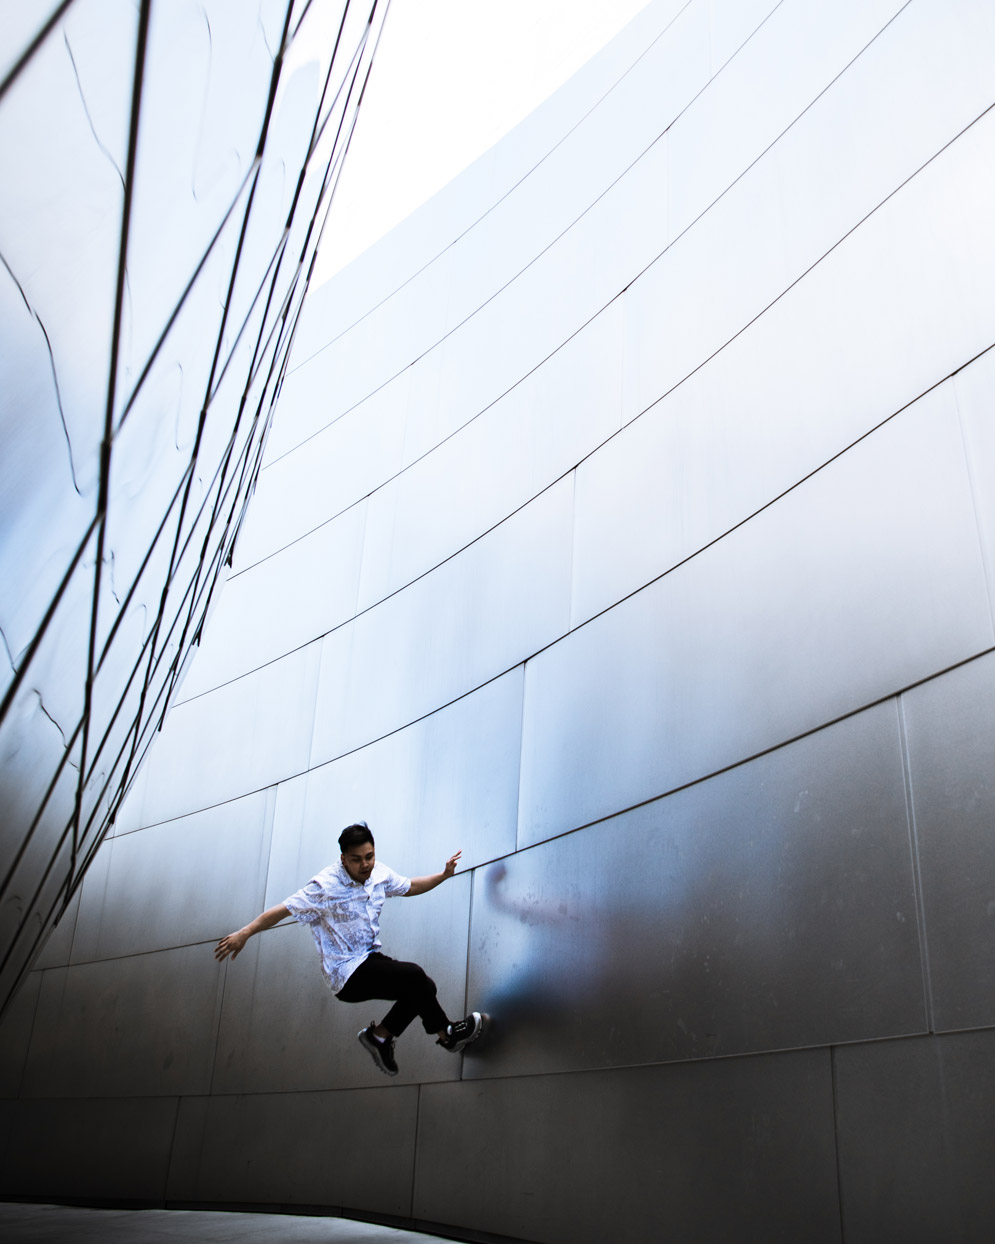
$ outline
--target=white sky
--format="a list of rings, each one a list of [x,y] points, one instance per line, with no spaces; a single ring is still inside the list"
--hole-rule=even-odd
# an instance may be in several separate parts
[[[315,282],[322,283],[412,212],[525,117],[604,46],[649,0],[392,0],[355,133],[331,211],[315,271]]]

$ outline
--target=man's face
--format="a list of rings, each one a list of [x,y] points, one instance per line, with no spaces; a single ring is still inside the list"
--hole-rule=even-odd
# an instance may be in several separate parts
[[[347,852],[341,854],[341,861],[350,878],[355,882],[362,884],[370,877],[375,863],[375,849],[373,843],[366,842],[349,848]]]

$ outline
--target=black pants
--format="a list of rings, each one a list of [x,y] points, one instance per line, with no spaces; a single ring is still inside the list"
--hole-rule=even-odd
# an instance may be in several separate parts
[[[376,999],[396,1001],[382,1022],[392,1036],[399,1037],[416,1016],[420,1016],[426,1032],[433,1034],[443,1031],[449,1022],[436,997],[436,985],[416,963],[395,960],[378,952],[373,952],[351,975],[336,997],[343,1001],[353,1003]]]

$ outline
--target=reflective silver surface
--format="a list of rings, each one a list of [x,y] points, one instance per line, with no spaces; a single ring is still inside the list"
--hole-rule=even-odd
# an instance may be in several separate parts
[[[995,390],[995,351],[990,350],[954,377],[955,392],[964,434],[973,497],[978,520],[980,541],[988,579],[990,597],[995,610],[995,489],[992,485],[991,465],[995,459],[995,435],[991,416]]]
[[[420,1097],[413,1216],[459,1227],[486,1221],[491,1231],[529,1240],[599,1244],[622,1233],[629,1239],[648,1241],[670,1236],[693,1244],[710,1244],[717,1240],[806,1240],[838,1244],[840,1231],[829,1054],[825,1050],[688,1065],[425,1086]],[[453,1154],[458,1152],[462,1178],[453,1180]]]
[[[619,346],[622,314],[618,305],[608,308],[539,368],[453,437],[411,465],[369,498],[359,607],[367,608],[454,554],[536,496],[619,429],[621,382]],[[413,443],[409,419],[407,446]],[[426,404],[423,411],[434,416],[434,409]]]
[[[323,0],[295,13],[293,0],[199,0],[130,6],[123,17],[105,0],[75,0],[73,4],[33,6],[31,17],[4,12],[5,49],[0,94],[0,151],[6,188],[0,212],[0,315],[2,319],[0,573],[6,589],[0,612],[0,781],[5,797],[0,1007],[29,967],[43,933],[74,892],[160,724],[232,548],[253,483],[332,183],[325,174],[347,145],[361,84],[369,69],[386,4],[363,16],[356,7]]]
[[[718,543],[529,662],[526,676],[519,842],[526,845],[692,781],[907,685],[993,644],[992,624],[956,410],[949,386],[933,392]]]
[[[995,1081],[992,1074],[995,1034],[985,1031],[845,1048],[834,1052],[839,1147],[840,1191],[846,1242],[873,1244],[884,1239],[901,1239],[912,1244],[926,1244],[948,1237],[975,1244],[989,1240],[995,1215],[995,1193],[990,1176],[994,1156],[991,1123],[995,1099]]]
[[[311,762],[312,767],[407,724],[504,673],[564,631],[569,603],[572,481],[568,478],[453,559],[348,625],[330,634],[323,640]]]
[[[347,1005],[337,1000],[325,984],[311,934],[304,926],[292,922],[252,939],[237,960],[221,970],[224,975],[224,998],[212,1091],[223,1094],[319,1090],[381,1086],[384,1076],[355,1038],[360,1029],[383,1019],[392,1004],[380,1000]],[[437,984],[439,1000],[450,1019],[463,1018],[470,877],[465,875],[426,895],[386,903],[381,922],[384,953],[400,960],[418,962]],[[397,1042],[398,1085],[459,1078],[461,1059],[441,1050],[417,1018]],[[436,872],[444,861],[426,862],[424,872]],[[308,880],[302,875],[294,888]]]
[[[787,1240],[991,1238],[988,1032],[921,1041],[919,1033],[992,1023],[988,908],[995,518],[992,424],[995,256],[991,231],[995,14],[982,3],[657,0],[593,63],[436,198],[308,301],[283,380],[283,351],[304,290],[295,279],[339,105],[300,184],[303,201],[271,270],[274,303],[252,305],[253,279],[269,260],[267,223],[285,221],[332,42],[317,28],[329,6],[294,0],[304,25],[273,98],[272,128],[234,281],[264,70],[280,43],[284,4],[185,3],[152,11],[147,129],[139,132],[134,266],[125,296],[99,589],[96,529],[2,729],[6,806],[30,817],[68,746],[70,757],[0,913],[36,931],[112,815],[114,827],[0,1035],[0,1091],[15,1094],[16,1192],[350,1208],[538,1241]],[[38,287],[0,286],[18,365],[7,391],[39,416],[14,422],[4,488],[39,528],[36,565],[18,563],[2,610],[6,685],[96,510],[106,355],[86,344],[112,331],[113,215],[129,133],[108,66],[132,64],[134,16],[98,47],[84,37],[97,0],[77,0],[43,58],[0,102],[0,139],[25,155],[20,118],[64,100],[80,183],[57,201],[92,310],[78,337],[53,342],[59,393],[36,310],[51,314],[61,252],[18,238],[37,261]],[[340,1005],[326,990],[308,931],[292,923],[252,940],[235,963],[216,964],[212,944],[336,858],[340,827],[360,817],[373,825],[380,857],[408,875],[431,874],[462,847],[461,872],[431,895],[386,904],[386,950],[425,964],[453,1017],[474,1006],[493,1015],[489,1036],[453,1059],[413,1026],[398,1044],[401,1076],[387,1083],[355,1041],[388,1004]],[[93,600],[97,651],[76,850],[71,836]],[[228,204],[233,211],[169,328],[165,322]],[[187,49],[190,91],[169,114],[175,49]],[[62,838],[61,855],[39,895],[28,883]],[[123,808],[117,795],[150,741],[153,749]],[[13,162],[11,204],[30,193]],[[63,350],[99,373],[68,374]],[[351,5],[346,42],[367,18]],[[62,194],[57,168],[38,182]]]
[[[258,790],[307,769],[315,684],[321,645],[312,644],[210,693],[175,707],[152,753],[143,806],[145,824],[154,824]],[[277,732],[270,731],[270,723],[279,723]]]
[[[423,720],[296,779],[279,784],[267,879],[266,904],[277,903],[335,857],[338,832],[346,825],[362,818],[374,831],[379,856],[407,876],[435,872],[455,850],[462,849],[462,871],[515,850],[523,675],[519,668]]]
[[[71,963],[108,959],[211,940],[219,932],[240,927],[263,907],[267,855],[276,791],[271,789],[173,821],[111,839],[98,854],[86,877],[72,944]]]
[[[237,574],[228,580],[194,662],[178,699],[185,700],[250,672],[319,638],[328,630],[349,620],[355,614],[363,540],[364,509],[358,505],[252,568],[251,577]],[[258,608],[260,598],[269,601],[268,609]]]
[[[496,1016],[495,1034],[486,1047],[468,1053],[465,1076],[490,1077],[711,1057],[924,1031],[927,1021],[898,716],[890,701],[747,764],[618,818],[514,855],[475,873],[468,992],[471,1005]]]
[[[931,995],[931,1017],[934,1030],[971,1028],[995,1023],[995,962],[991,953],[995,887],[995,842],[991,831],[995,805],[995,658],[990,654],[902,695],[902,706],[908,743],[909,768],[918,846]]]
[[[723,192],[864,48],[902,7],[902,0],[846,0],[830,9],[814,10],[801,3],[778,4],[756,34],[706,88],[671,133],[675,167],[694,173],[671,181],[671,226],[675,234],[682,232],[715,197]],[[751,98],[750,108],[741,107],[743,98]]]
[[[43,974],[33,1037],[21,1091],[24,1097],[124,1097],[207,1093],[210,1089],[214,1048],[222,995],[221,981],[208,945],[195,945],[121,959],[50,969]]]

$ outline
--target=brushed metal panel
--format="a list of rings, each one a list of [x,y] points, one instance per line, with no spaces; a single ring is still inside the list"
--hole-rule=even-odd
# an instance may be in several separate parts
[[[255,154],[267,106],[273,63],[262,23],[240,21],[230,4],[213,2],[208,5],[178,4],[151,11],[137,157],[141,171],[132,190],[129,256],[130,328],[127,358],[130,365],[143,365],[233,198]],[[176,92],[175,64],[184,64],[186,89]],[[270,216],[269,230],[274,246],[279,237]]]
[[[694,169],[694,176],[675,177],[671,185],[672,227],[678,235],[737,178],[828,85],[902,7],[902,0],[846,0],[830,9],[814,11],[804,5],[781,4],[742,49],[714,78],[672,129],[675,168]]]
[[[93,515],[100,464],[101,411],[106,400],[106,370],[92,361],[108,357],[111,338],[122,190],[121,175],[131,85],[128,74],[116,70],[132,60],[137,14],[133,12],[97,40],[91,31],[101,7],[83,3],[64,16],[5,96],[0,121],[6,187],[0,207],[0,233],[3,237],[4,389],[3,407],[4,457],[0,568],[5,586],[5,610],[31,621],[26,639],[16,627],[5,630],[9,650],[20,654],[52,598],[70,558]]]
[[[78,888],[67,909],[46,939],[43,947],[34,965],[36,969],[65,966],[69,964],[82,890]]]
[[[688,1244],[713,1244],[718,1240],[800,1240],[838,1244],[840,1237],[829,1052],[813,1051],[758,1058],[593,1073],[426,1086],[421,1090],[413,1215],[417,1218],[553,1244],[597,1244],[620,1238],[641,1241],[672,1239]]]
[[[995,124],[987,114],[901,188],[728,348],[750,376],[764,377],[767,366],[784,370],[780,384],[791,383],[797,410],[799,392],[816,406],[827,400],[836,408],[843,388],[856,389],[856,407],[884,416],[905,405],[992,342],[995,314],[983,295],[995,261],[986,219],[991,186],[979,172],[992,158]],[[624,409],[627,418],[645,409],[709,356],[702,350],[682,353],[668,344],[667,329],[681,325],[671,298],[657,295],[664,270],[657,265],[626,292],[628,328]],[[669,138],[676,180],[682,168],[672,132]],[[910,252],[918,255],[914,272],[907,261]],[[938,240],[936,221],[945,222]],[[829,389],[820,393],[824,376]]]
[[[854,1244],[878,1244],[883,1240],[901,1240],[907,1244],[933,1244],[938,1240],[956,1240],[965,1244],[986,1244],[995,1229],[995,1189],[991,1177],[995,1146],[991,1123],[995,1102],[995,1033],[986,1031],[844,1048],[834,1051],[841,1197],[845,1239]]]
[[[569,476],[458,556],[323,640],[311,767],[405,725],[507,671],[560,634],[566,626],[569,605],[572,481]]]
[[[105,841],[85,877],[72,951],[72,963],[129,955],[207,941],[247,922],[248,909],[262,910],[269,841],[277,792],[272,788],[192,815]]]
[[[307,769],[320,644],[312,644],[234,682],[173,708],[149,759],[143,818],[150,824],[174,818],[258,790]]]
[[[785,239],[795,260],[805,261],[799,242],[806,232],[823,239],[824,250],[984,112],[991,103],[990,63],[995,47],[995,16],[989,6],[973,4],[951,6],[940,0],[918,0],[899,9],[895,17],[777,142],[771,152],[779,169],[778,201],[787,225]]]
[[[773,0],[726,0],[710,0],[710,43],[711,67],[713,75],[721,71],[727,61],[739,51],[754,33],[778,6]]]
[[[30,9],[14,4],[6,4],[4,13],[5,29],[5,39],[3,48],[0,52],[0,75],[6,76],[25,49],[33,40],[58,6],[58,0],[42,0],[40,4],[33,5]]]
[[[617,290],[596,284],[595,278],[611,272],[611,264],[601,264],[599,231],[579,226],[568,231],[511,282],[455,330],[441,344],[442,370],[438,396],[437,427],[441,435],[449,435],[508,391],[602,309]]]
[[[659,38],[648,40],[643,52],[600,99],[583,114],[520,183],[453,245],[459,260],[451,285],[449,320],[453,328],[539,259],[547,247],[564,244],[563,236],[614,185],[674,121],[709,79],[709,13],[706,5],[685,4]],[[656,254],[665,242],[661,235]],[[637,219],[628,224],[638,228]]]
[[[34,1022],[41,982],[42,972],[34,971],[29,974],[18,992],[8,1006],[0,1023],[0,1098],[14,1098],[18,1095],[27,1058]]]
[[[153,1096],[205,1092],[209,1090],[223,980],[211,955],[210,946],[202,944],[125,958],[47,970],[43,976],[35,1029],[24,1079],[23,1096],[32,1098]]]
[[[465,1077],[492,1077],[730,1055],[925,1031],[926,1020],[914,877],[897,712],[893,700],[643,808],[519,853],[475,873],[468,984],[469,1004],[494,1017],[493,1039],[467,1052]]]
[[[200,648],[181,689],[185,700],[249,672],[312,641],[348,619],[355,613],[364,528],[364,507],[358,505],[264,561],[229,579],[206,628]]]
[[[10,889],[5,895],[4,908],[0,908],[0,921],[6,926],[10,900],[16,895],[18,902],[26,903],[41,879],[73,813],[79,771],[80,745],[78,741],[66,757],[67,736],[50,709],[46,684],[29,677],[22,685],[0,730],[0,798],[4,811],[5,830],[0,837],[0,875],[6,878],[11,869]],[[85,660],[74,668],[74,662],[68,659],[62,675],[85,682]],[[80,655],[75,644],[63,653],[70,658]],[[62,760],[66,760],[57,779],[56,775]],[[51,636],[53,645],[58,642],[58,635]]]
[[[909,691],[902,698],[908,743],[910,776],[918,846],[926,942],[928,947],[933,1027],[937,1030],[974,1027],[995,1023],[995,965],[991,951],[995,900],[995,842],[991,833],[995,811],[995,656],[990,654]]]
[[[414,363],[417,355],[409,357],[406,363],[393,369],[382,364],[377,337],[357,328],[323,346],[319,352],[289,373],[284,382],[280,398],[281,412],[275,422],[268,443],[266,460],[270,463],[296,449],[302,448],[320,433],[325,433],[341,419],[365,424],[367,415],[389,419],[392,411],[403,405],[408,379],[405,368]],[[367,425],[362,435],[369,435],[371,430]]]
[[[757,516],[667,576],[540,654],[527,664],[519,841],[524,845],[651,798],[833,719],[991,646],[992,627],[960,433],[948,386],[931,393]]]
[[[145,789],[148,777],[148,765],[143,763],[134,778],[125,797],[114,823],[109,829],[109,835],[125,834],[142,827],[144,823],[143,812]]]
[[[212,1091],[220,1093],[302,1091],[381,1086],[385,1078],[356,1040],[359,1029],[383,1018],[392,1004],[382,1001],[348,1004],[337,1000],[325,983],[310,931],[292,922],[251,939],[236,961],[228,964]],[[425,895],[386,903],[381,922],[384,952],[397,959],[418,962],[437,984],[440,1002],[451,1019],[463,1018],[471,877],[464,875]],[[405,1084],[459,1078],[461,1059],[440,1049],[416,1019],[397,1043],[396,1055],[400,1071],[393,1084]],[[246,913],[243,924],[256,914]]]
[[[218,250],[207,261],[201,278],[192,289],[170,330],[127,417],[119,410],[109,471],[106,549],[114,553],[109,572],[121,600],[142,573],[133,603],[148,609],[147,629],[153,625],[169,570],[180,510],[185,475],[195,446],[214,354],[204,343],[219,331],[224,310],[217,302],[216,290],[230,274],[231,254],[238,241],[238,220],[233,220],[225,230]],[[203,465],[191,483],[191,499],[195,506],[200,502]],[[147,566],[142,570],[160,518],[165,523]],[[131,398],[134,384],[122,384],[121,402]],[[140,372],[147,360],[143,357],[131,365]],[[209,462],[208,470],[213,473],[221,454]],[[213,428],[219,417],[214,411],[208,421]],[[156,336],[163,331],[163,324],[156,326]],[[188,507],[187,521],[195,511]],[[240,203],[244,213],[247,199]]]
[[[0,414],[5,456],[0,472],[0,569],[7,587],[0,602],[0,622],[4,637],[0,684],[5,693],[13,677],[13,663],[29,644],[92,517],[93,499],[89,493],[80,496],[74,484],[74,465],[59,416],[58,391],[44,334],[5,267],[0,270],[0,311],[5,333],[4,399]],[[30,420],[18,416],[26,408],[34,413]]]
[[[34,966],[33,956],[44,947],[46,932],[65,898],[65,888],[73,866],[71,831],[67,830],[74,808],[76,768],[68,764],[62,782],[49,804],[48,816],[42,820],[18,868],[13,871],[0,912],[0,963],[0,996],[6,1001],[22,980],[26,970]]]
[[[4,797],[12,825],[28,824],[54,771],[46,762],[50,749],[41,738],[29,746],[23,735],[47,736],[53,734],[58,738],[57,754],[61,757],[83,713],[96,542],[91,538],[68,582],[58,609],[52,618],[0,728],[4,778],[11,787]],[[3,607],[4,645],[19,665],[42,618]],[[16,560],[29,563],[32,559],[24,555],[31,533],[22,525],[17,541]],[[63,558],[58,552],[60,580],[75,553],[75,548]],[[13,677],[13,665],[4,660],[5,694]],[[36,765],[42,772],[40,791],[29,774]],[[25,820],[22,813],[15,818],[14,810],[20,804],[31,807]],[[45,610],[51,599],[45,598]]]
[[[407,393],[410,377],[384,387],[356,408],[334,420],[323,415],[304,445],[278,459],[273,435],[269,439],[265,464],[240,537],[236,569],[241,569],[279,550],[358,502],[401,468]],[[279,400],[273,429],[287,423],[298,424],[303,411],[326,412],[325,379],[311,363],[286,378]]]
[[[914,395],[904,348],[898,348],[890,363],[880,358],[881,324],[892,322],[903,331],[924,316],[933,323],[933,339],[943,341],[948,313],[932,288],[910,290],[885,271],[875,299],[895,297],[849,328],[819,322],[839,296],[821,277],[809,297],[802,287],[786,295],[784,311],[774,309],[579,469],[577,503],[578,583],[575,589],[574,622],[590,616],[712,539],[833,455],[891,410],[881,378],[899,386],[897,404]],[[887,30],[740,181],[626,294],[630,340],[645,341],[645,363],[660,377],[647,399],[700,362],[757,313],[799,275],[990,102],[989,65],[995,53],[995,22],[975,6],[952,11],[935,3],[907,7]],[[873,237],[847,276],[839,258],[836,288],[852,284],[858,272],[883,263],[907,266]],[[929,244],[952,279],[958,268],[975,262],[950,235],[950,244]],[[641,387],[642,344],[632,355],[629,383]],[[783,354],[789,336],[804,365],[786,364]],[[839,368],[840,348],[856,350],[854,368]],[[922,90],[923,72],[945,89]],[[914,377],[923,388],[934,378],[934,368]],[[800,334],[790,317],[819,326]],[[807,418],[799,418],[799,389],[804,389]],[[922,213],[923,230],[931,229],[935,214]],[[707,313],[689,316],[690,299]],[[760,260],[777,246],[766,267]],[[963,356],[948,353],[951,366]]]
[[[524,671],[520,667],[444,709],[377,742],[279,786],[266,889],[266,907],[279,902],[337,856],[336,836],[345,825],[364,819],[373,829],[379,855],[407,876],[437,871],[454,850],[462,849],[461,872],[515,850]]]
[[[619,428],[621,391],[621,307],[614,303],[513,389],[447,441],[415,463],[369,499],[359,607],[368,607],[452,555],[515,511],[574,466]],[[425,404],[425,414],[434,414],[434,407]]]
[[[991,418],[995,380],[995,351],[990,350],[953,378],[964,433],[979,531],[993,609],[995,609],[995,489],[992,485],[992,464],[995,459],[995,436]]]
[[[178,1104],[174,1098],[133,1098],[129,1099],[84,1100],[10,1101],[0,1103],[0,1133],[4,1138],[0,1175],[0,1191],[7,1196],[36,1198],[79,1198],[159,1201],[163,1198]]]
[[[419,1090],[413,1087],[274,1095],[213,1096],[206,1102],[188,1099],[181,1101],[175,1145],[176,1176],[170,1180],[170,1197],[180,1200],[292,1205],[330,1205],[403,1217],[409,1216]],[[196,1161],[196,1178],[187,1174]],[[312,1139],[302,1144],[302,1133]]]

